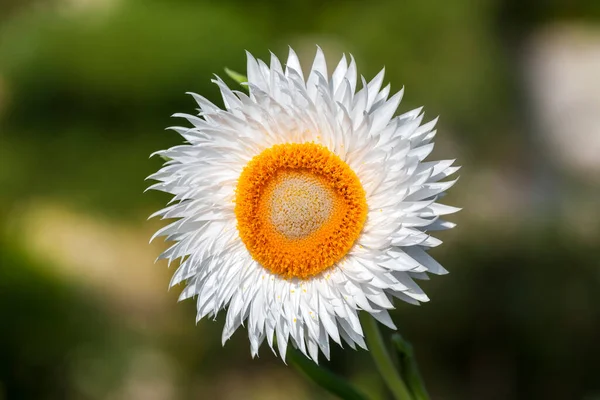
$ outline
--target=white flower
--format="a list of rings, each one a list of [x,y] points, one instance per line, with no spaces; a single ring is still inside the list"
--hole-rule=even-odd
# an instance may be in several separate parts
[[[200,108],[198,115],[174,114],[188,120],[193,127],[173,127],[188,143],[158,153],[170,159],[161,170],[148,178],[159,181],[150,188],[174,194],[173,204],[154,215],[178,219],[155,234],[176,242],[158,258],[182,260],[170,284],[187,283],[179,299],[197,298],[197,320],[228,309],[221,341],[226,342],[240,325],[246,324],[253,357],[265,339],[274,351],[274,339],[283,359],[289,342],[316,362],[319,350],[329,359],[329,340],[365,348],[358,311],[364,310],[386,326],[395,328],[388,313],[394,297],[415,304],[429,300],[413,279],[428,279],[426,273],[443,274],[448,272],[425,251],[442,243],[428,232],[455,226],[438,218],[458,210],[435,202],[455,181],[441,181],[459,169],[450,161],[423,162],[433,149],[435,120],[422,125],[421,108],[393,117],[403,95],[403,89],[388,99],[390,85],[382,87],[384,70],[368,83],[361,76],[362,88],[357,91],[357,70],[353,57],[348,65],[345,55],[329,77],[323,53],[319,48],[308,77],[305,81],[298,58],[291,48],[285,69],[273,54],[269,66],[247,53],[248,94],[230,89],[219,77],[212,81],[220,87],[225,109],[221,109],[200,95],[192,94]]]

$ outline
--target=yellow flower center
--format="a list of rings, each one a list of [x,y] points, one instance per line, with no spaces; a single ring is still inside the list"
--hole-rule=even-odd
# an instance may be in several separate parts
[[[295,277],[305,279],[312,277],[332,266],[350,250],[362,230],[367,214],[366,195],[357,176],[344,161],[324,147],[313,143],[290,143],[271,147],[253,158],[242,171],[236,190],[235,209],[239,234],[252,257],[268,270],[285,278]]]

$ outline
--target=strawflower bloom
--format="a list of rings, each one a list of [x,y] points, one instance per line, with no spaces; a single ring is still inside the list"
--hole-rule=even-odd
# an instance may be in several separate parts
[[[187,120],[192,126],[172,127],[187,143],[157,153],[170,160],[150,178],[159,182],[150,187],[174,195],[171,205],[153,215],[178,219],[155,233],[175,243],[158,258],[181,261],[171,281],[171,286],[186,282],[179,300],[196,298],[198,319],[217,316],[220,310],[227,309],[222,339],[224,344],[241,324],[247,327],[252,356],[256,355],[264,340],[284,358],[289,343],[317,362],[319,350],[329,359],[331,341],[366,348],[358,312],[366,312],[388,327],[395,328],[387,310],[394,308],[393,297],[415,304],[429,300],[414,279],[428,279],[427,273],[444,274],[448,272],[426,252],[442,242],[429,233],[455,226],[439,217],[459,210],[436,202],[456,180],[444,180],[458,170],[451,160],[425,162],[433,147],[436,120],[423,124],[421,108],[394,117],[404,90],[389,97],[390,85],[383,87],[384,70],[367,83],[361,75],[362,88],[357,91],[357,69],[354,59],[342,58],[332,75],[328,75],[324,54],[319,48],[306,80],[295,52],[291,49],[284,69],[278,57],[271,55],[270,66],[247,53],[248,92],[232,90],[218,77],[213,81],[223,94],[224,110],[197,94],[191,93],[199,107],[198,115],[174,114]]]

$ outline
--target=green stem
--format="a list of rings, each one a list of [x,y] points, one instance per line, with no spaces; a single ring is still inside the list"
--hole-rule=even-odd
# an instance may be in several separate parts
[[[414,354],[413,348],[411,344],[403,339],[400,334],[394,334],[392,337],[392,342],[395,346],[398,352],[400,368],[403,378],[407,383],[412,393],[415,400],[429,400],[429,396],[426,389],[419,371]]]
[[[366,396],[357,390],[342,378],[334,373],[319,366],[307,358],[297,350],[288,347],[287,354],[287,360],[298,370],[314,382],[331,393],[345,400],[369,400]]]
[[[391,357],[387,349],[380,332],[377,321],[371,315],[366,312],[362,312],[361,315],[362,324],[369,350],[380,373],[396,400],[413,400],[411,395],[404,382],[398,373],[394,365]]]

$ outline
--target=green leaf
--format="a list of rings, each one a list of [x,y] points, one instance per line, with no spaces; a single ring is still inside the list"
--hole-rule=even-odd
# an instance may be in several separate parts
[[[345,400],[368,400],[368,398],[356,389],[341,377],[319,366],[307,358],[296,349],[288,348],[287,355],[287,360],[297,369],[307,377],[317,384],[331,393]]]
[[[235,81],[240,84],[244,84],[248,82],[248,78],[244,75],[228,68],[224,68],[225,72],[229,77]],[[247,85],[243,85],[244,86],[247,90]]]
[[[408,341],[404,340],[400,334],[394,334],[392,337],[392,341],[397,351],[400,367],[401,374],[403,379],[406,383],[413,396],[413,400],[429,400],[429,396],[419,372],[412,345]]]

